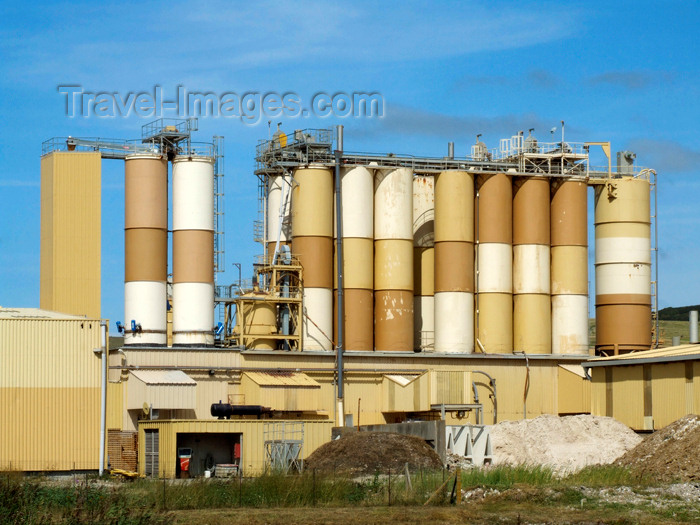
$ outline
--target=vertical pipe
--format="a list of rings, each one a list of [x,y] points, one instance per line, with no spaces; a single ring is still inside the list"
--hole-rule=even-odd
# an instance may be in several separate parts
[[[100,333],[101,355],[102,362],[101,365],[102,370],[101,379],[101,403],[100,426],[99,462],[99,474],[100,476],[104,473],[105,455],[106,414],[106,400],[107,378],[107,364],[108,358],[107,335],[107,325],[106,321],[100,321]]]
[[[698,310],[693,310],[689,312],[689,342],[692,344],[696,344],[700,342],[698,335]]]
[[[338,421],[336,422],[338,426],[344,426],[344,379],[343,375],[344,371],[343,362],[344,340],[344,304],[343,239],[342,202],[340,168],[343,144],[343,125],[337,125],[337,148],[335,151],[335,179],[337,250],[338,265],[336,265],[337,269],[338,300],[337,311],[337,341],[336,345],[337,361],[337,369],[338,382],[337,387]]]

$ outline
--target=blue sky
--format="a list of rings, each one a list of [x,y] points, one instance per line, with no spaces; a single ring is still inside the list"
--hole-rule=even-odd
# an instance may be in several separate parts
[[[0,109],[5,123],[0,130],[0,219],[0,303],[4,306],[39,306],[39,161],[42,141],[57,135],[139,138],[141,125],[153,118],[67,118],[59,85],[78,84],[88,91],[129,92],[150,91],[156,83],[171,94],[179,84],[191,91],[294,92],[307,99],[317,92],[381,92],[386,105],[383,119],[301,118],[282,120],[285,129],[346,125],[345,150],[444,155],[447,141],[455,141],[456,155],[468,155],[476,133],[493,149],[500,139],[532,127],[539,139],[548,139],[549,129],[565,119],[567,141],[611,141],[613,150],[633,149],[639,163],[659,172],[660,307],[700,303],[699,248],[700,147],[696,123],[699,116],[699,2],[360,2],[327,4],[319,2],[185,2],[151,3],[125,1],[109,4],[75,1],[65,2],[4,3],[0,10]],[[255,143],[268,135],[265,117],[256,126],[225,118],[206,118],[199,121],[201,141],[222,134],[226,140],[226,273],[218,279],[224,283],[238,278],[233,262],[242,262],[245,276],[252,274],[252,260],[259,247],[252,241],[252,223],[257,217],[257,178],[253,175]],[[115,321],[123,318],[123,163],[107,160],[103,162],[103,316]]]

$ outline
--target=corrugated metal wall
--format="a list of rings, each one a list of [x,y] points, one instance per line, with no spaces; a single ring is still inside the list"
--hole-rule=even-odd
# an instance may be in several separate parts
[[[0,469],[33,470],[98,469],[100,415],[100,356],[92,351],[100,345],[100,325],[98,320],[34,319],[0,319],[0,426]]]
[[[160,471],[158,477],[173,478],[176,471],[177,433],[241,433],[241,466],[245,475],[259,474],[265,470],[265,458],[264,435],[265,424],[271,422],[263,420],[236,420],[186,421],[148,421],[139,423],[139,473],[144,475],[145,457],[145,430],[157,430],[159,434],[159,459]],[[334,425],[334,421],[304,421],[304,437],[303,458],[307,457],[320,446],[331,440],[331,429]]]
[[[41,238],[40,307],[44,309],[96,318],[100,318],[101,283],[101,154],[97,152],[54,152],[41,158]]]

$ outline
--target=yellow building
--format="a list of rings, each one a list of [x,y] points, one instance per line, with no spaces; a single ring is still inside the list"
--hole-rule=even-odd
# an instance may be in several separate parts
[[[42,309],[83,316],[93,319],[100,319],[101,251],[101,154],[97,152],[56,151],[41,157],[41,238],[40,305]]]
[[[700,345],[694,344],[653,350],[637,353],[594,359],[584,364],[592,378],[591,396],[592,400],[592,414],[613,417],[636,430],[657,430],[688,414],[698,414],[700,410]]]
[[[47,471],[97,470],[99,466],[100,438],[100,389],[101,385],[100,320],[69,315],[31,308],[0,308],[0,470]]]

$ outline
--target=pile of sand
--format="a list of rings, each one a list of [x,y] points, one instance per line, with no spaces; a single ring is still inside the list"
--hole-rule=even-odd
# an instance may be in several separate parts
[[[629,467],[640,474],[650,475],[655,479],[665,481],[700,481],[700,417],[696,415],[687,415],[664,428],[648,436],[634,448],[626,453],[618,460],[616,464]]]
[[[442,469],[442,463],[438,455],[423,439],[413,436],[379,432],[353,432],[345,435],[341,438],[325,444],[312,453],[304,462],[305,470],[312,470],[356,474],[388,473],[390,469],[394,473],[402,471],[407,463],[411,471],[419,469]]]
[[[639,443],[642,439],[625,425],[612,418],[586,415],[560,417],[551,415],[543,415],[534,419],[503,422],[493,426],[491,430],[491,441],[493,448],[493,464],[522,464],[547,466],[559,474],[574,472],[588,465],[609,464]]]

